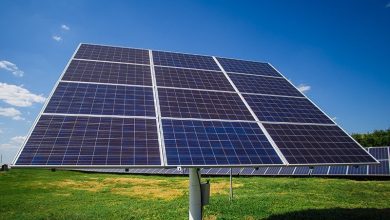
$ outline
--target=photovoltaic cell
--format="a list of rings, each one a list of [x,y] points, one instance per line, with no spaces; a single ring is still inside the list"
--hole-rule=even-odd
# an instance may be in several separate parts
[[[294,172],[293,175],[308,175],[310,171],[309,167],[298,167],[300,166],[296,167]]]
[[[168,165],[228,165],[263,164],[281,164],[282,162],[259,127],[256,123],[230,122],[208,121],[174,120],[163,119],[162,122],[164,133],[165,148],[166,152]]]
[[[81,44],[81,45],[74,58],[79,59],[84,59],[95,60],[106,61],[121,62],[128,63],[147,64],[149,65],[150,63],[148,50],[136,49],[125,48],[108,46],[93,45],[85,44]]]
[[[310,123],[333,124],[333,122],[313,104],[309,100],[302,98],[280,97],[259,95],[255,95],[243,94],[243,96],[257,116],[261,121],[280,122],[289,122]]]
[[[153,92],[152,88],[146,87],[120,86],[110,85],[94,84],[76,83],[60,82],[44,112],[47,113],[56,113],[79,114],[109,115],[132,116],[149,116],[156,117],[154,103]]]
[[[265,175],[278,175],[279,171],[280,171],[281,167],[269,167],[265,173]]]
[[[330,166],[315,166],[312,171],[311,174],[314,175],[327,175],[329,167]]]
[[[388,154],[389,152],[387,147],[370,147],[368,150],[370,154],[374,156],[377,160],[385,160],[389,159],[389,154]]]
[[[258,76],[254,76],[241,74],[237,74],[229,73],[228,75],[233,82],[241,93],[254,93],[261,94],[278,95],[289,96],[300,97],[304,96],[295,88],[284,78],[275,78]]]
[[[67,116],[58,116],[42,115],[32,133],[20,155],[16,165],[160,165],[160,159],[156,120],[152,119],[144,119],[122,118]]]
[[[330,166],[329,173],[329,175],[346,175],[347,171],[347,166]]]
[[[212,90],[235,91],[231,85],[228,80],[222,72],[211,71],[199,70],[183,69],[177,68],[168,68],[155,66],[155,72],[156,76],[157,86],[172,87],[186,88],[203,89]]]
[[[224,58],[217,58],[218,62],[219,62],[226,72],[245,73],[259,75],[269,76],[282,77],[276,70],[267,63],[256,62],[252,61],[248,61],[232,59]]]
[[[209,70],[216,70],[220,71],[220,69],[212,57],[210,56],[193,55],[187,54],[167,52],[157,51],[153,51],[153,57],[154,65],[167,66],[178,67],[191,68]]]
[[[357,166],[349,166],[348,171],[348,175],[367,175],[368,171],[368,166],[366,165],[361,165]]]
[[[295,167],[282,167],[279,173],[279,175],[292,175],[294,173]]]
[[[73,81],[91,82],[108,83],[119,84],[140,85],[144,85],[151,86],[152,84],[150,67],[145,65],[120,64],[118,63],[101,62],[78,60],[72,60],[65,73],[62,80]]]
[[[216,119],[243,120],[248,120],[253,121],[254,119],[240,98],[237,93],[230,93],[206,91],[175,89],[158,88],[160,108],[162,117],[187,118]]]
[[[388,175],[390,174],[389,167],[389,161],[387,160],[379,160],[380,164],[378,165],[370,165],[369,168],[368,174],[371,175]]]
[[[375,162],[375,160],[371,157],[345,133],[337,126],[305,125],[283,124],[269,124],[263,123],[264,126],[282,153],[290,164],[313,164],[336,163],[366,163]]]

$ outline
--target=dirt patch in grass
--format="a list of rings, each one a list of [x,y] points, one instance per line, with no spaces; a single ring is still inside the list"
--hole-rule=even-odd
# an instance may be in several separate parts
[[[167,179],[163,180],[146,178],[122,177],[113,178],[90,178],[82,180],[77,180],[67,179],[48,183],[36,182],[32,186],[46,189],[47,188],[57,188],[75,190],[83,190],[96,193],[101,192],[109,192],[114,194],[144,199],[157,199],[172,200],[184,195],[188,190],[189,180],[173,180]],[[229,188],[230,186],[228,181],[211,182],[211,195],[225,195],[229,193]],[[232,188],[238,188],[243,186],[244,184],[234,183]],[[65,196],[66,193],[59,193],[57,194]]]
[[[168,200],[172,200],[181,196],[184,194],[184,189],[174,189],[165,187],[153,186],[143,186],[139,185],[141,186],[134,186],[130,188],[112,188],[111,192],[116,194],[139,198],[144,199],[151,199],[149,198]]]
[[[217,220],[217,216],[215,215],[211,215],[204,217],[204,220]]]

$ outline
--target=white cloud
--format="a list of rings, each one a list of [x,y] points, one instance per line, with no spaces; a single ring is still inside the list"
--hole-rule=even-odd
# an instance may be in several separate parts
[[[4,69],[10,72],[15,76],[22,77],[24,73],[24,72],[17,67],[14,63],[4,60],[1,60],[0,63],[0,69]]]
[[[8,83],[1,83],[0,81],[0,100],[1,100],[11,105],[21,107],[25,107],[30,106],[35,103],[42,103],[46,100],[44,96],[31,93],[30,91],[20,86],[7,84]]]
[[[311,88],[311,86],[303,84],[299,84],[301,85],[298,85],[297,89],[303,93],[304,93],[308,92]]]
[[[20,147],[21,143],[22,145],[23,143],[26,138],[26,136],[14,136],[16,137],[12,137],[7,143],[4,143],[0,144],[1,148],[12,148],[16,147],[16,148]]]
[[[0,116],[10,117],[15,120],[23,120],[25,119],[21,117],[22,113],[18,110],[14,108],[11,107],[7,108],[0,107]]]
[[[60,36],[54,35],[53,34],[52,39],[58,42],[62,40],[62,37]]]
[[[60,26],[62,27],[61,28],[64,30],[69,31],[70,29],[70,27],[64,24]]]
[[[385,7],[388,8],[390,8],[390,2],[388,3],[387,3]]]

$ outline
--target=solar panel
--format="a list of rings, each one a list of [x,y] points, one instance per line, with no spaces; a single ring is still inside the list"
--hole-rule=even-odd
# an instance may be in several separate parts
[[[201,70],[185,69],[175,68],[157,67],[156,65],[155,70],[156,78],[157,82],[157,86],[170,87],[189,88],[198,89],[215,90],[230,91],[234,91],[233,87],[225,76],[222,72]]]
[[[346,174],[351,175],[367,175],[368,171],[368,166],[366,165],[362,165],[358,166],[349,166],[348,169],[348,173]]]
[[[279,175],[291,175],[293,174],[295,169],[297,168],[295,167],[282,167],[280,171],[279,170]]]
[[[373,161],[373,158],[346,134],[337,126],[308,125],[288,124],[263,124],[287,160],[291,164],[304,164],[351,163],[365,163]]]
[[[376,159],[381,160],[385,160],[389,159],[389,151],[387,147],[370,147],[368,150],[370,154],[374,156]]]
[[[176,120],[172,120],[164,119],[162,122],[164,133],[165,147],[168,165],[238,165],[261,164],[281,164],[282,162],[269,142],[256,123],[232,122],[204,121]]]
[[[265,175],[278,175],[281,168],[282,167],[269,167],[265,173]]]
[[[347,166],[331,166],[329,170],[329,175],[346,175],[347,171]]]
[[[329,166],[315,166],[312,171],[311,174],[312,175],[326,175],[328,174]]]
[[[16,163],[16,165],[82,165],[86,166],[97,165],[161,165],[156,123],[155,119],[116,118],[102,117],[60,116],[42,115],[26,144],[22,153]]]
[[[98,62],[94,61],[72,60],[67,69],[62,79],[62,80],[73,81],[92,82],[105,83],[120,84],[137,85],[141,85],[152,86],[150,67],[145,65],[122,64],[120,63]]]
[[[278,122],[287,122],[310,123],[333,124],[333,122],[315,106],[308,100],[304,98],[277,97],[274,96],[256,95],[243,94],[244,97],[257,116],[261,121]]]
[[[207,91],[174,89],[158,88],[161,117],[188,118],[217,119],[238,120],[254,120],[252,116],[240,98],[236,93],[231,93]]]
[[[284,78],[275,78],[258,76],[238,74],[229,73],[228,75],[233,82],[241,93],[252,93],[261,94],[278,95],[287,96],[300,97],[304,96],[295,88]]]
[[[217,58],[219,62],[222,66],[223,68],[226,72],[245,73],[259,75],[270,76],[281,77],[281,75],[274,69],[268,64],[266,63],[257,62],[240,60],[224,58]]]
[[[265,173],[269,168],[270,167],[260,167],[256,169],[255,169],[252,174],[253,175],[264,175]]]
[[[336,125],[289,82],[270,65],[265,63],[187,54],[86,44],[81,44],[69,63],[54,90],[15,161],[16,166],[97,166],[129,168],[133,166],[146,167],[173,167],[177,166],[192,167],[254,167],[270,165],[285,165],[372,164],[377,162],[349,136]],[[153,172],[161,173],[166,171],[154,168]],[[273,166],[267,173],[275,173]],[[301,172],[294,168],[294,173]],[[188,173],[187,169],[182,173]]]
[[[209,70],[215,70],[220,71],[220,69],[211,56],[194,55],[178,53],[167,52],[157,51],[153,51],[153,57],[154,65],[163,66],[179,67],[188,68],[200,69]]]
[[[379,160],[380,164],[378,165],[370,165],[369,167],[368,174],[371,175],[388,175],[390,174],[389,165],[389,161],[387,160]]]
[[[252,168],[243,168],[240,173],[240,175],[251,175],[254,171],[256,169]]]
[[[148,116],[155,117],[154,97],[152,88],[146,87],[121,86],[115,85],[92,84],[60,82],[49,102],[45,110],[45,113],[56,113],[79,114],[108,115],[133,116]]]
[[[309,167],[296,167],[295,171],[294,171],[293,175],[308,175],[310,171]]]
[[[127,63],[146,64],[150,64],[149,53],[148,55],[148,50],[134,49],[117,47],[96,45],[81,44],[74,58],[78,59],[97,60],[103,61],[122,62]]]

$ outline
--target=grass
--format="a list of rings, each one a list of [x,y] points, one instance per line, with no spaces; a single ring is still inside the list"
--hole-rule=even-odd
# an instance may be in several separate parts
[[[188,219],[188,177],[173,177],[105,174],[92,174],[70,171],[62,171],[52,172],[40,169],[14,169],[8,172],[0,172],[0,219],[172,219]],[[212,188],[211,204],[205,207],[204,214],[205,219],[268,219],[272,220],[287,219],[390,219],[390,181],[379,181],[315,178],[298,178],[246,177],[234,178],[234,201],[230,204],[228,196],[229,186],[228,177],[215,177],[210,179]]]

